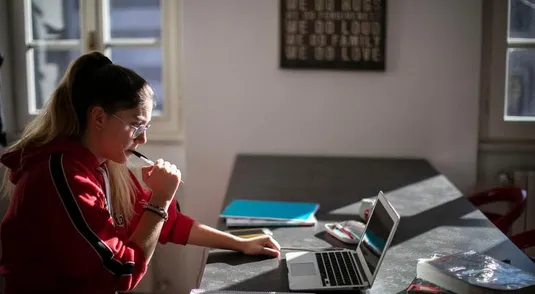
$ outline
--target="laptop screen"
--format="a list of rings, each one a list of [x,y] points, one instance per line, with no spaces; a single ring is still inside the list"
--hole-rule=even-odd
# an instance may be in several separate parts
[[[377,272],[378,266],[381,256],[384,252],[385,247],[391,231],[392,231],[395,224],[393,219],[391,217],[381,201],[377,200],[375,208],[369,220],[363,241],[360,244],[360,248],[364,257],[368,267],[373,276],[375,276]]]

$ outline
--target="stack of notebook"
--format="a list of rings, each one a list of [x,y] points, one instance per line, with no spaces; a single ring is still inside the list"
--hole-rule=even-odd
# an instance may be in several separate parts
[[[225,207],[220,217],[225,219],[226,227],[256,227],[261,226],[265,227],[284,226],[308,226],[315,225],[317,221],[315,216],[320,204],[307,202],[296,202],[280,201],[258,200],[235,199]]]

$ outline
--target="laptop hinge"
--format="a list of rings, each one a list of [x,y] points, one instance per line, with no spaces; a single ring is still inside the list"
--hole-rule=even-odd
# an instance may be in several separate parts
[[[363,262],[366,262],[364,258],[363,258],[359,260],[359,256],[357,252],[355,250],[352,254],[356,262],[357,267],[363,282],[363,285],[367,286],[370,285],[368,278],[364,269],[362,265]]]

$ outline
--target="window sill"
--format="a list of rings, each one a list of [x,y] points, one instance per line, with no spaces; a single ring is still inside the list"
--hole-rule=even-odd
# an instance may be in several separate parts
[[[483,152],[518,152],[535,153],[535,140],[480,140],[479,142],[478,151]]]

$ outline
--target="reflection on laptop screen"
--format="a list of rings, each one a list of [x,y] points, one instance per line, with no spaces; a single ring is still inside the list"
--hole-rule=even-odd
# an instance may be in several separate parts
[[[363,242],[360,243],[360,248],[363,254],[372,276],[376,275],[377,266],[381,256],[384,252],[384,248],[390,233],[392,231],[394,224],[394,220],[389,215],[381,201],[377,200],[377,203],[375,209],[370,218]]]

